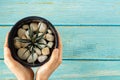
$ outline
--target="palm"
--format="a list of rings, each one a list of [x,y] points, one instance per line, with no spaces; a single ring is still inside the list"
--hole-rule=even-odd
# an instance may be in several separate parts
[[[24,67],[24,66],[19,63],[15,60],[13,58],[11,55],[11,53],[8,47],[6,45],[4,48],[5,55],[4,56],[5,60],[4,60],[9,69],[14,73],[19,80],[26,80],[27,77],[28,80],[32,80],[34,76],[34,73],[31,68]]]

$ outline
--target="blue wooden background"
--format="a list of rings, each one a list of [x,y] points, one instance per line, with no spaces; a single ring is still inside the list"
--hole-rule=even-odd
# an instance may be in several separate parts
[[[17,21],[24,17],[31,16],[40,16],[45,18],[52,22],[59,32],[60,32],[63,43],[63,62],[59,68],[54,72],[50,78],[50,80],[120,80],[120,0],[50,0],[18,0],[0,0],[0,80],[15,80],[16,78],[9,70],[6,65],[5,66],[3,59],[4,61],[3,54],[4,56],[3,50],[3,46],[6,34]]]

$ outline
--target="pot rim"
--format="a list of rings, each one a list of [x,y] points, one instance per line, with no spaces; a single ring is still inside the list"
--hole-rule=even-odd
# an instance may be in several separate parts
[[[51,54],[47,57],[49,58],[44,61],[44,62],[37,64],[32,64],[24,61],[20,59],[17,55],[18,54],[14,52],[16,52],[15,49],[14,44],[14,40],[13,40],[15,36],[17,31],[19,30],[17,29],[21,28],[21,25],[25,24],[25,22],[29,21],[33,22],[31,21],[37,20],[45,22],[48,27],[49,25],[50,30],[51,28],[53,33],[54,33],[55,41],[54,47],[52,50],[53,51],[54,48],[57,48],[58,48],[58,40],[59,42],[58,37],[58,33],[54,26],[46,19],[42,17],[34,16],[30,16],[23,18],[18,21],[11,29],[8,37],[8,47],[9,47],[13,58],[19,62],[23,65],[27,67],[35,67],[40,66],[47,62],[50,58],[52,53],[51,51]]]

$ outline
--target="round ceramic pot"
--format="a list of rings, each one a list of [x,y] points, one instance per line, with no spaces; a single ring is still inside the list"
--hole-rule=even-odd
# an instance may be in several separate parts
[[[50,58],[53,50],[54,48],[58,48],[58,34],[54,26],[47,20],[41,17],[33,16],[29,16],[31,17],[26,17],[20,20],[14,25],[10,31],[8,39],[8,45],[9,47],[13,58],[23,65],[29,67],[35,67],[40,66],[47,62]],[[47,26],[50,30],[51,30],[53,35],[54,35],[54,42],[53,40],[54,44],[53,46],[50,50],[50,54],[49,54],[47,59],[43,62],[39,62],[38,60],[35,61],[33,65],[33,63],[28,63],[27,60],[24,60],[20,59],[18,55],[17,54],[18,49],[15,48],[14,43],[14,39],[17,35],[18,29],[19,29],[25,24],[30,24],[32,22],[37,22],[35,23],[44,22]]]

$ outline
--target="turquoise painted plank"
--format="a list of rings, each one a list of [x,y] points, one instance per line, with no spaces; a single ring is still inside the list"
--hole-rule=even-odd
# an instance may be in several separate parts
[[[87,24],[113,24],[119,24],[120,26],[120,15],[119,17],[120,11],[120,0],[72,0],[66,1],[68,0],[58,0],[60,1],[54,0],[51,1],[47,0],[19,0],[0,0],[0,16],[1,14],[0,20],[0,24],[13,24],[19,20],[20,19],[27,16],[41,16],[46,18],[52,22],[54,24],[63,24],[70,25]]]
[[[79,59],[83,60],[84,59],[88,60],[90,59],[97,60],[95,59],[110,60],[110,59],[112,60],[116,59],[120,60],[120,27],[110,26],[112,27],[101,27],[93,26],[95,27],[89,26],[87,27],[86,25],[85,27],[83,26],[79,27],[79,26],[61,26],[56,26],[56,27],[58,30],[60,32],[63,43],[63,59]],[[0,30],[0,58],[3,58],[3,49],[4,39],[7,32],[9,32],[10,28],[11,27],[4,26],[2,27],[1,25]]]
[[[115,61],[105,61],[107,62],[101,61],[63,61],[63,62],[60,66],[52,75],[49,80],[120,80],[120,63]],[[3,62],[4,61],[0,61],[0,80],[15,80],[16,78],[10,71],[7,67]],[[34,69],[35,73],[37,68],[33,68],[35,69],[35,71]]]

